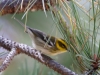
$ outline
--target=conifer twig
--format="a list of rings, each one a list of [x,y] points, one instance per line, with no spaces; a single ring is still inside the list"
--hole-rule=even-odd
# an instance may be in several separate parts
[[[1,36],[0,37],[0,46],[8,50],[8,51],[12,51],[10,52],[10,57],[11,55],[11,54],[15,54],[15,55],[12,55],[14,57],[16,54],[22,53],[24,53],[29,56],[30,56],[35,59],[42,63],[48,67],[61,74],[62,75],[76,75],[78,74],[74,74],[76,73],[72,71],[60,64],[55,61],[51,58],[45,55],[40,53],[38,50],[31,48],[31,47],[24,44],[21,44],[7,39]],[[12,60],[9,60],[13,58],[11,57],[8,58],[10,59],[6,60],[6,62],[5,63],[9,61],[9,62]],[[0,69],[0,70],[4,70],[2,69]],[[9,56],[9,54],[7,55]]]
[[[42,0],[2,0],[2,1],[0,1],[0,15],[5,15],[5,14],[14,14],[14,13],[21,13],[21,12],[26,12],[30,10],[30,11],[37,11],[37,10],[49,10],[49,6],[48,5],[49,2],[51,4],[51,6],[54,6],[55,5],[55,2],[56,0],[44,0],[44,2],[42,2]],[[43,6],[45,6],[43,7]],[[44,8],[45,7],[45,9]],[[43,5],[44,4],[44,5]]]
[[[18,53],[15,48],[12,48],[11,52],[7,55],[6,59],[5,59],[0,67],[0,72],[6,69],[15,55],[19,54]]]

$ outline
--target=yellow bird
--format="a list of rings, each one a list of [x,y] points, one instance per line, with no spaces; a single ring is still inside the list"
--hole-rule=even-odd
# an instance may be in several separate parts
[[[64,42],[66,41],[60,38],[58,38],[51,36],[50,36],[39,30],[31,28],[27,26],[26,27],[26,31],[25,29],[26,33],[28,33],[32,40],[32,43],[33,47],[35,43],[35,46],[36,50],[38,50],[42,52],[43,54],[50,55],[55,55],[66,52],[68,48],[68,46],[66,42]],[[25,27],[25,25],[17,19],[15,17],[14,19],[24,27]]]

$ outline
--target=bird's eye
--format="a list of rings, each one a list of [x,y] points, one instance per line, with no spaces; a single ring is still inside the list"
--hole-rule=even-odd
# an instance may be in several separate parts
[[[67,47],[63,44],[61,44],[62,49],[63,48],[65,48]]]
[[[59,41],[58,43],[60,47],[65,48],[67,48],[66,45]]]

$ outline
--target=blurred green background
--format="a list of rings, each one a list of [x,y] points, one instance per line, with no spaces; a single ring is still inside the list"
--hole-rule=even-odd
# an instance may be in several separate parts
[[[44,65],[38,62],[32,58],[24,54],[19,54],[21,55],[17,55],[12,61],[8,67],[5,71],[0,74],[2,75],[59,75],[59,74],[48,68]],[[7,38],[17,42],[26,44],[30,46],[32,46],[30,37],[29,37],[27,33],[24,32],[24,28],[17,22],[11,17],[14,15],[4,15],[6,16],[1,16],[0,19],[0,35],[1,35]],[[27,25],[30,27],[41,30],[42,31],[49,35],[51,35],[57,37],[62,38],[62,37],[58,30],[57,29],[57,28],[54,22],[53,21],[52,16],[50,12],[47,12],[47,18],[45,15],[43,11],[37,11],[35,12],[29,12],[27,16]],[[71,68],[72,61],[70,57],[69,52],[65,52],[67,53],[60,54],[56,56],[52,56],[53,59],[59,63],[60,63],[68,68]],[[23,20],[21,20],[21,19],[24,13],[20,13],[22,14],[16,14],[15,17],[25,24],[25,16]],[[5,54],[4,57],[6,56]]]

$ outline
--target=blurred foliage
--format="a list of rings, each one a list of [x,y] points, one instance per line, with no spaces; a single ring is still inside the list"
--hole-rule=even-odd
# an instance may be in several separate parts
[[[100,21],[97,15],[100,14],[100,9],[99,0],[98,2],[96,1],[98,4],[95,4],[95,1],[89,1],[85,0],[83,5],[82,5],[78,3],[82,1],[75,1],[73,0],[69,2],[71,3],[66,3],[66,0],[60,1],[62,0],[59,0],[59,5],[57,9],[56,7],[56,11],[54,10],[56,18],[57,27],[58,27],[63,37],[66,41],[68,44],[70,53],[73,60],[73,69],[78,73],[85,73],[86,75],[89,74],[98,74],[97,70],[99,69],[99,62],[100,56],[99,58],[100,54],[100,50],[99,50],[100,48],[97,41],[98,41],[97,37],[100,35],[98,35],[99,33],[99,29],[100,23],[99,23]],[[85,7],[84,8],[85,4],[88,4],[89,8]],[[80,12],[84,12],[85,13],[80,13]],[[69,20],[69,23],[66,22]],[[60,9],[62,10],[59,10]]]

